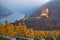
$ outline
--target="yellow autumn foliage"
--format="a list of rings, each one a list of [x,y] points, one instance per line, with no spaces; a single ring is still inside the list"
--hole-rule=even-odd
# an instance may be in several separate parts
[[[60,36],[60,30],[47,31],[39,30],[34,30],[31,28],[27,28],[25,23],[23,21],[23,24],[19,23],[19,26],[11,24],[12,23],[7,23],[4,25],[0,25],[0,35],[5,36],[11,36],[12,37],[16,36],[20,36],[31,37],[29,38],[33,37],[32,38],[36,37],[40,38],[40,37],[44,38],[49,37],[56,37]]]

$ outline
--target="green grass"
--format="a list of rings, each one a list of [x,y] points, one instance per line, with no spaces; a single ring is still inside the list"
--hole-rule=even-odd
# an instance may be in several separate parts
[[[35,38],[32,40],[39,40],[41,39]]]
[[[55,40],[52,38],[45,38],[45,40]]]
[[[8,40],[10,39],[0,36],[0,40]],[[45,38],[45,40],[52,40],[54,39],[50,37],[46,37],[48,38]],[[60,40],[60,37],[56,37],[56,40]],[[41,39],[35,38],[32,40],[39,40]],[[22,39],[16,38],[18,39],[16,40],[24,40]]]
[[[20,38],[16,38],[16,40],[25,40],[21,38]]]
[[[8,40],[10,39],[0,36],[0,40]]]
[[[60,37],[57,37],[56,40],[60,40]]]

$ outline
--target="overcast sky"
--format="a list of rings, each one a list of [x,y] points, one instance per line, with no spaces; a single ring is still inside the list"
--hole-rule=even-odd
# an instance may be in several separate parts
[[[31,15],[29,14],[32,12],[34,12],[35,9],[34,8],[38,9],[36,8],[39,7],[43,5],[44,4],[50,0],[0,0],[0,5],[2,5],[7,8],[13,12],[13,14],[7,17],[0,20],[2,22],[6,20],[8,20],[10,22],[14,22],[15,20],[19,20],[23,18],[24,18],[25,14]],[[28,13],[23,13],[26,12]],[[31,11],[31,10],[32,10],[33,11]]]

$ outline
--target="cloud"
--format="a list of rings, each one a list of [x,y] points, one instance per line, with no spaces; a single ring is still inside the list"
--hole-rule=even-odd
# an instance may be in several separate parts
[[[20,13],[22,12],[26,12],[27,10],[28,14],[29,14],[34,11],[35,11],[35,7],[36,9],[41,6],[49,0],[43,1],[45,0],[0,0],[0,4],[7,8],[13,12],[13,14],[7,17],[6,20],[10,21],[11,22],[15,22],[13,21],[18,20],[24,17],[26,13]],[[5,21],[4,18],[3,21]]]
[[[19,10],[25,9],[29,9],[39,5],[41,5],[48,1],[49,0],[43,1],[45,0],[2,0],[1,3],[3,5],[8,8],[12,10],[16,10],[21,9]]]
[[[24,18],[25,14],[17,12],[14,12],[13,14],[2,19],[1,22],[3,23],[7,20],[9,22],[16,22],[14,21],[19,20],[23,18]]]

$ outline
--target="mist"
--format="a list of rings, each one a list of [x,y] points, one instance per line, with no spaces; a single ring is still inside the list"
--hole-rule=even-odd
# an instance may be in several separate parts
[[[50,0],[45,0],[47,1],[43,0],[0,0],[0,5],[1,5],[12,11],[12,14],[11,15],[4,18],[0,20],[3,24],[5,20],[6,22],[6,20],[10,22],[14,22],[15,20],[19,20],[25,17],[26,13],[28,16],[34,12],[40,7],[44,4]]]

